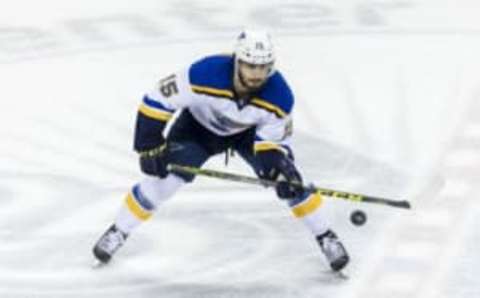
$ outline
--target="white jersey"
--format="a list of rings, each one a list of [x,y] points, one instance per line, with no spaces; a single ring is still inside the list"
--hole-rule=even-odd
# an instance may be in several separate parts
[[[256,126],[256,133],[255,150],[283,149],[282,147],[288,144],[288,140],[291,133],[291,112],[293,105],[293,95],[283,77],[278,71],[269,77],[262,89],[252,95],[251,100],[245,103],[240,102],[233,92],[233,74],[234,62],[232,56],[218,56],[207,57],[193,64],[188,68],[161,80],[154,89],[145,96],[139,111],[149,117],[163,121],[169,120],[173,112],[178,109],[188,109],[196,120],[203,126],[215,134],[222,136],[227,136],[239,133]]]

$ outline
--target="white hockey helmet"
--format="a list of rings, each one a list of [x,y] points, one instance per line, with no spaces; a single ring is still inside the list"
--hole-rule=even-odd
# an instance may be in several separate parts
[[[236,59],[247,63],[259,65],[269,64],[273,64],[275,61],[275,57],[273,45],[270,35],[266,31],[254,30],[244,30],[238,37],[234,52]]]

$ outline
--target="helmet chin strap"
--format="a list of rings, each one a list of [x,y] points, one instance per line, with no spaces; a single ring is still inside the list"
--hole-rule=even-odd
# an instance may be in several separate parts
[[[239,79],[239,82],[242,86],[243,87],[247,90],[249,90],[250,89],[246,82],[245,81],[245,80],[242,74],[239,70],[237,70],[237,74]]]

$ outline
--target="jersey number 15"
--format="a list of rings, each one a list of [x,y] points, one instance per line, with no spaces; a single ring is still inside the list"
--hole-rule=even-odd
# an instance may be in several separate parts
[[[176,76],[177,75],[173,74],[159,81],[159,89],[161,93],[164,97],[169,97],[175,94],[178,94],[178,89],[176,81]]]

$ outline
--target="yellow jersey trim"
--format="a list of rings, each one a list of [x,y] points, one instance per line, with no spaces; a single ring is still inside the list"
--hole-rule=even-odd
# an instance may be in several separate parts
[[[233,98],[234,96],[232,91],[224,89],[219,89],[210,87],[206,87],[197,85],[191,85],[192,91],[196,93],[206,94],[208,95],[225,97],[229,98]]]
[[[269,142],[263,142],[261,143],[256,143],[254,146],[254,151],[257,152],[267,151],[272,150],[276,150],[280,151],[285,154],[286,152],[286,151],[283,147],[278,144]]]
[[[231,90],[208,87],[196,85],[191,85],[191,88],[194,93],[198,93],[203,94],[219,97],[223,97],[231,99],[234,99],[234,94]],[[254,97],[249,103],[257,107],[262,108],[277,115],[278,117],[283,118],[287,116],[287,113],[277,106],[267,101],[257,97]]]
[[[269,111],[274,113],[278,116],[282,118],[286,117],[287,115],[287,113],[285,112],[277,106],[274,105],[260,98],[256,97],[252,99],[251,103],[258,106],[263,108]]]
[[[172,116],[172,113],[167,112],[154,109],[142,103],[139,108],[139,111],[143,114],[151,118],[165,122],[169,120]]]

